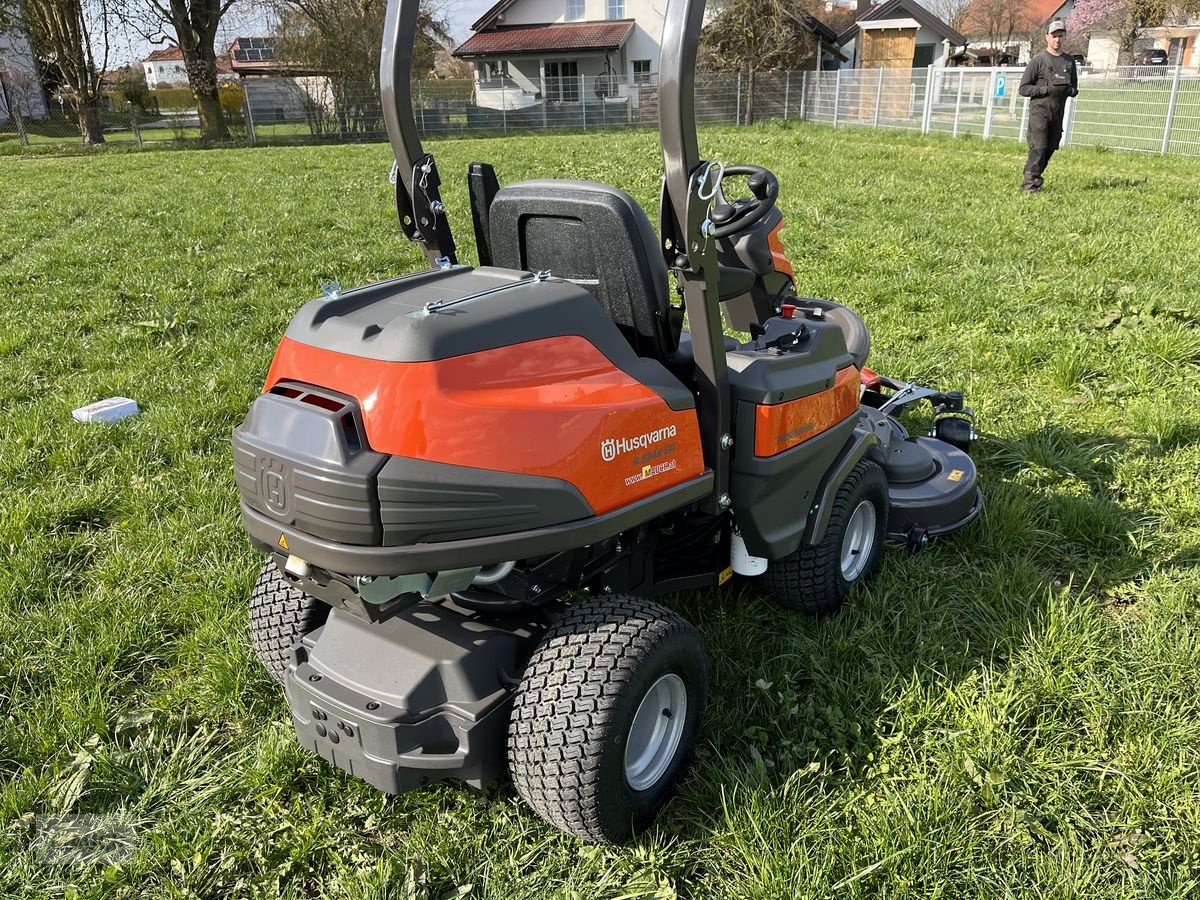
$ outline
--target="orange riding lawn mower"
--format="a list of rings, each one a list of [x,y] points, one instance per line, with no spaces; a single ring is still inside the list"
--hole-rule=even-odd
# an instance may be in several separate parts
[[[334,286],[298,311],[279,346],[264,386],[232,440],[245,529],[267,559],[251,598],[250,637],[259,659],[285,689],[299,742],[338,767],[392,794],[454,777],[479,788],[508,772],[520,796],[546,821],[589,842],[621,842],[654,820],[694,750],[705,706],[708,676],[704,644],[695,626],[651,598],[676,591],[716,589],[735,573],[752,578],[783,607],[816,614],[836,612],[853,587],[872,575],[886,539],[916,545],[966,526],[983,508],[969,449],[975,426],[961,395],[890,380],[866,368],[869,336],[860,318],[841,304],[800,297],[780,241],[779,183],[766,168],[701,160],[695,130],[693,72],[705,0],[668,0],[663,37],[659,102],[664,167],[659,232],[629,193],[593,182],[543,179],[500,187],[491,165],[474,162],[467,172],[479,267],[459,264],[434,158],[421,148],[408,91],[418,0],[389,0],[381,65],[383,108],[395,160],[397,210],[405,235],[423,247],[430,269],[342,292]],[[898,416],[923,400],[934,406],[931,436],[909,436]],[[734,180],[744,180],[747,196],[728,199]]]

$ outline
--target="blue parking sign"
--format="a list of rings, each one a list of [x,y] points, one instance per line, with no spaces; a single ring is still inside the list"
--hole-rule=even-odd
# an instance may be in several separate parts
[[[996,78],[996,83],[995,96],[999,98],[1005,96],[1006,81],[1007,77],[1005,73],[999,73]]]

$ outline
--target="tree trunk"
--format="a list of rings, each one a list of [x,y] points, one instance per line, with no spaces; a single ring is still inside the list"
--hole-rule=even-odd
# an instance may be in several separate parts
[[[80,132],[84,145],[96,145],[106,143],[100,118],[97,98],[91,97],[79,97],[77,115]]]
[[[747,86],[745,108],[744,124],[749,125],[753,123],[754,109],[753,111],[755,90],[755,70],[751,68],[748,72]]]
[[[185,65],[191,90],[197,107],[201,133],[200,138],[203,143],[221,142],[229,140],[229,133],[219,99],[215,58],[212,52],[210,40],[207,51],[203,46],[194,48],[197,57],[185,60]],[[189,55],[185,49],[185,57]]]
[[[229,140],[229,133],[217,92],[215,89],[210,92],[202,94],[194,90],[193,93],[196,101],[201,133],[201,141],[205,143],[221,142]]]

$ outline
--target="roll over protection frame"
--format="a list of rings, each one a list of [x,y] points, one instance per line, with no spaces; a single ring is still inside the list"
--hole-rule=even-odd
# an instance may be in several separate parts
[[[396,201],[397,213],[406,237],[419,244],[431,264],[438,265],[440,260],[457,263],[456,247],[440,194],[440,178],[433,156],[423,150],[412,111],[410,85],[413,46],[417,28],[419,0],[388,0],[383,36],[380,69],[381,101],[386,128],[396,161]]]
[[[703,504],[707,512],[720,513],[731,505],[728,492],[731,439],[731,404],[717,287],[719,274],[709,212],[712,201],[708,162],[700,160],[694,113],[694,70],[706,0],[668,0],[664,23],[659,87],[660,133],[664,163],[660,231],[664,258],[680,284],[692,335],[698,390],[698,414],[705,464],[714,474],[712,494]],[[413,46],[416,34],[419,0],[388,0],[383,34],[380,73],[382,110],[397,166],[396,191],[397,212],[406,236],[419,244],[433,265],[458,262],[455,245],[439,191],[440,180],[433,156],[423,151],[411,107],[410,84]]]

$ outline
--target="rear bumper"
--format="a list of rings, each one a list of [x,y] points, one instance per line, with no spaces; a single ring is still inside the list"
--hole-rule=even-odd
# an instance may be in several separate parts
[[[416,603],[383,622],[368,622],[334,609],[325,625],[309,634],[293,649],[293,658],[285,677],[285,689],[299,743],[338,767],[388,793],[399,793],[452,777],[481,788],[503,774],[506,764],[505,744],[513,692],[545,627],[541,612],[532,611],[526,616],[491,617],[444,603]]]
[[[512,696],[506,696],[474,721],[444,710],[420,720],[408,721],[405,711],[381,702],[374,711],[367,708],[373,701],[369,695],[324,678],[314,684],[308,680],[315,673],[309,665],[302,664],[288,674],[286,690],[299,743],[337,767],[387,793],[397,794],[450,778],[460,779],[479,789],[504,774],[504,747]]]
[[[264,551],[295,555],[311,564],[330,571],[353,575],[393,576],[499,563],[551,554],[595,543],[708,496],[712,489],[712,474],[706,474],[606,514],[552,526],[490,536],[404,546],[359,546],[321,539],[270,518],[242,502],[241,507],[244,524],[252,540]]]

